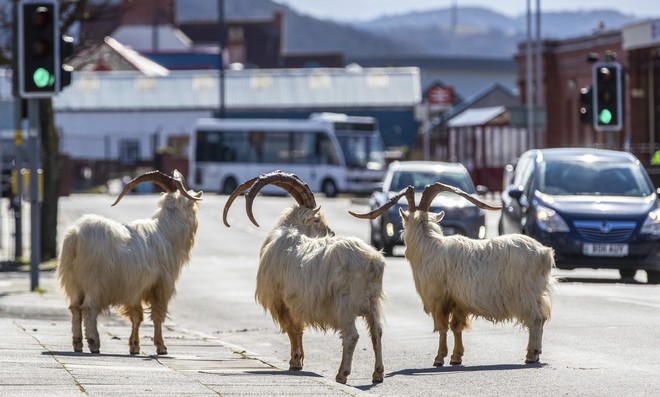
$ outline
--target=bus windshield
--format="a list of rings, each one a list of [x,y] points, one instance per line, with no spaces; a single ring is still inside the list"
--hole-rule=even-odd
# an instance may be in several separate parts
[[[376,134],[369,134],[365,135],[337,132],[337,138],[340,144],[348,168],[361,168],[373,170],[379,170],[384,169],[385,165],[384,146],[380,135]]]

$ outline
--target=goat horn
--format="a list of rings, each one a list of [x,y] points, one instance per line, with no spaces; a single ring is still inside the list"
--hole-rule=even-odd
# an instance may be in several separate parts
[[[229,209],[232,204],[237,197],[246,190],[248,189],[257,181],[258,177],[255,177],[245,182],[236,188],[229,197],[224,207],[223,214],[223,221],[226,226],[230,227],[227,220],[227,217]]]
[[[393,196],[390,200],[380,207],[368,213],[364,214],[360,214],[349,211],[350,214],[358,218],[363,219],[374,219],[381,215],[397,202],[398,202],[401,197],[405,196],[408,202],[409,211],[413,212],[417,210],[414,201],[414,188],[411,184]]]
[[[270,173],[260,175],[257,180],[249,191],[246,196],[246,210],[249,218],[255,226],[259,226],[254,217],[252,211],[252,204],[258,192],[267,185],[272,184],[277,186],[288,192],[296,201],[298,205],[313,209],[317,207],[314,196],[308,185],[295,175],[278,170]]]
[[[458,188],[437,182],[437,183],[425,186],[420,203],[419,209],[423,211],[428,211],[434,198],[441,192],[447,191],[458,195],[466,199],[480,208],[490,210],[500,210],[502,206],[492,206],[474,197]]]
[[[135,178],[128,183],[112,205],[115,206],[122,198],[127,192],[135,188],[142,183],[151,182],[155,183],[168,193],[174,192],[178,187],[176,181],[171,177],[159,171],[152,171],[144,174]]]
[[[190,189],[194,195],[189,194],[189,189],[186,182],[184,177],[176,168],[173,172],[173,176],[172,178],[175,182],[178,189],[181,193],[183,195],[189,199],[194,200],[201,200],[201,192],[196,192]]]

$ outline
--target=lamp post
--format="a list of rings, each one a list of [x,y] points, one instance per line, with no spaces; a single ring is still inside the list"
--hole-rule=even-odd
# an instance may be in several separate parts
[[[224,0],[218,0],[218,34],[219,56],[219,118],[225,118],[225,79],[224,60],[225,38],[225,23]]]

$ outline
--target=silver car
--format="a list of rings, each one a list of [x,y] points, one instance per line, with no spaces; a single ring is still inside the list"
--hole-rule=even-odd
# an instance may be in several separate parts
[[[487,193],[487,188],[479,185],[476,189],[467,169],[462,164],[454,163],[418,161],[396,161],[390,164],[384,177],[381,188],[374,192],[370,199],[370,210],[379,208],[398,192],[409,185],[414,185],[416,193],[416,202],[418,202],[426,185],[439,182],[456,187],[470,194],[483,194]],[[459,196],[449,193],[441,193],[434,200],[429,211],[436,212],[445,211],[445,216],[441,223],[445,235],[460,234],[473,238],[483,239],[486,234],[484,211]],[[390,208],[381,217],[371,220],[370,225],[371,229],[370,236],[371,244],[378,249],[383,249],[385,255],[391,256],[395,245],[403,245],[400,235],[402,230],[402,224],[399,213],[399,208],[408,209],[407,201],[403,197],[398,203]]]

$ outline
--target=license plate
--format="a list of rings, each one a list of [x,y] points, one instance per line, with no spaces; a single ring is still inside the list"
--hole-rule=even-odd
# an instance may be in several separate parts
[[[628,244],[583,244],[583,254],[587,256],[596,256],[617,257],[628,256]]]

